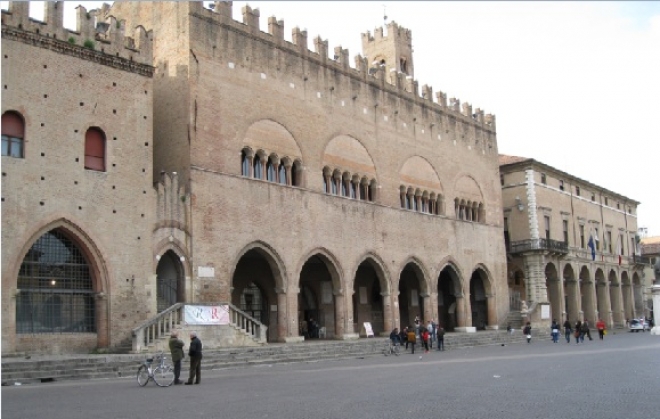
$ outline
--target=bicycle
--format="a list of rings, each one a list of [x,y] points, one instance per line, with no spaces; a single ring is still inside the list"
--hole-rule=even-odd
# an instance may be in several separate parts
[[[400,344],[398,341],[393,343],[392,342],[388,340],[382,353],[386,356],[393,354],[398,357],[400,353]]]
[[[175,377],[173,367],[164,363],[166,358],[164,355],[162,350],[155,358],[157,365],[153,368],[154,358],[147,358],[138,369],[137,374],[137,381],[140,386],[145,386],[151,378],[159,387],[170,387],[173,383]]]

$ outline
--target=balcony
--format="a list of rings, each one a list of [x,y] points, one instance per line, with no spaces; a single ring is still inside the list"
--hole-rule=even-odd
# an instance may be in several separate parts
[[[565,242],[548,239],[541,238],[537,239],[531,239],[513,242],[510,243],[509,253],[514,254],[522,253],[532,251],[547,251],[564,255],[568,253],[568,246]]]

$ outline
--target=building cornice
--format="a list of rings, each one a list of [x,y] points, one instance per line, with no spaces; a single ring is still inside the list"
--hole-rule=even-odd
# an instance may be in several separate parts
[[[2,39],[20,42],[37,47],[49,50],[59,54],[67,55],[72,57],[129,72],[138,74],[147,77],[153,77],[154,67],[149,65],[135,62],[125,58],[110,55],[85,47],[31,32],[4,25],[2,27]]]

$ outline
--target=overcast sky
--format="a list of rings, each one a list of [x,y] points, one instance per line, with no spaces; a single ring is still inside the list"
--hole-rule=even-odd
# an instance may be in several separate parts
[[[388,20],[412,30],[415,76],[421,86],[426,84],[496,116],[499,153],[533,158],[612,191],[641,202],[638,208],[638,226],[647,227],[649,236],[660,235],[660,52],[660,1],[626,2],[525,2],[521,1],[505,2],[419,2],[403,1],[297,2],[255,1],[246,3],[260,11],[261,31],[267,31],[267,18],[273,15],[284,21],[285,39],[291,41],[291,29],[296,26],[307,30],[311,50],[317,34],[328,41],[330,52],[338,45],[348,49],[351,64],[354,56],[361,53],[361,34],[383,24],[384,12]],[[74,7],[82,3],[89,10],[100,6],[103,2],[71,2],[65,4],[65,26],[75,28]],[[242,21],[241,9],[246,2],[234,1],[233,18]],[[43,16],[43,2],[33,2],[32,16]]]

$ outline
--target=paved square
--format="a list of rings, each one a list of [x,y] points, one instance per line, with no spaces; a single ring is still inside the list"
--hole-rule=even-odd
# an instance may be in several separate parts
[[[275,418],[307,419],[312,418],[481,418],[496,419],[513,418],[648,419],[660,417],[660,355],[660,338],[647,334],[618,331],[601,342],[597,338],[580,345],[534,339],[531,344],[480,347],[425,354],[420,361],[418,354],[403,354],[398,357],[377,356],[361,359],[267,366],[233,370],[203,371],[201,385],[160,388],[151,383],[145,388],[139,388],[134,378],[56,383],[2,388],[2,419],[48,417],[52,419],[99,418],[230,418],[234,419]]]

